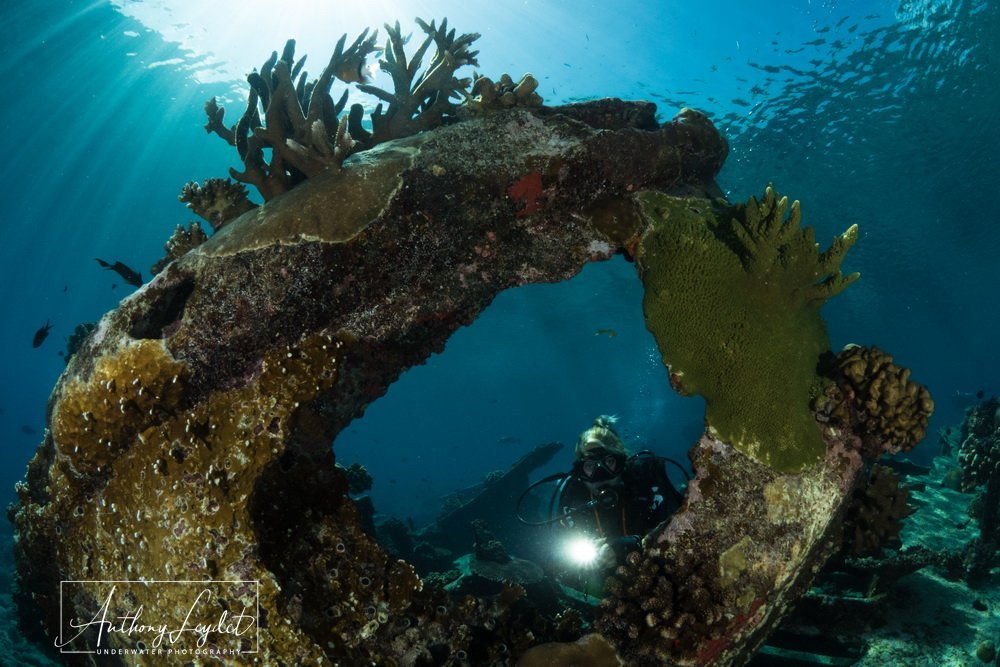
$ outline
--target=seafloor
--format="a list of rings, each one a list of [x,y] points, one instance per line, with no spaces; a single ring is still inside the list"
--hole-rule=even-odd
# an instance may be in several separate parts
[[[970,589],[960,571],[933,564],[896,579],[890,574],[846,579],[831,562],[793,615],[751,663],[755,667],[803,667],[807,665],[857,665],[863,667],[919,667],[1000,665],[1000,571],[995,567],[982,585]],[[959,554],[979,536],[978,523],[969,511],[977,494],[951,488],[959,462],[951,456],[937,456],[928,472],[902,475],[903,482],[909,487],[909,505],[916,510],[903,521],[900,550],[883,554],[887,559],[923,548],[936,555]],[[778,648],[778,635],[787,632],[798,646]]]

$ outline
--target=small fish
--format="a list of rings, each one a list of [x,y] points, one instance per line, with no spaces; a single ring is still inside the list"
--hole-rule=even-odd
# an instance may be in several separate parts
[[[103,268],[114,271],[118,274],[128,283],[137,287],[142,286],[143,281],[140,273],[131,268],[119,261],[115,261],[113,265],[98,258],[94,258]]]
[[[334,74],[339,79],[345,83],[359,83],[366,84],[370,82],[378,72],[379,67],[376,62],[369,63],[365,57],[355,57],[343,62]]]
[[[21,432],[27,435],[33,435],[37,433],[36,429],[30,425],[26,424],[22,424],[20,427]]]
[[[46,324],[41,327],[35,332],[32,343],[32,348],[38,348],[46,339],[52,326],[47,319]]]
[[[516,444],[521,442],[521,438],[517,436],[509,435],[498,438],[498,443],[504,445],[509,445]]]
[[[607,327],[606,329],[598,329],[595,333],[596,336],[606,335],[607,337],[612,338],[616,337],[617,335],[616,331]]]

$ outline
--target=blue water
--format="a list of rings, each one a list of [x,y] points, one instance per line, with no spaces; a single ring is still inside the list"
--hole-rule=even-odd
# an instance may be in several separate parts
[[[760,193],[768,182],[802,204],[805,219],[823,243],[856,222],[862,235],[844,265],[863,277],[823,309],[835,349],[851,341],[886,348],[931,390],[939,405],[926,441],[913,455],[927,461],[937,450],[935,431],[960,420],[964,393],[1000,391],[1000,354],[997,350],[1000,162],[1000,3],[963,0],[914,2],[646,2],[532,1],[480,3],[435,1],[367,4],[337,14],[317,7],[342,3],[283,2],[281,14],[267,16],[265,3],[119,2],[60,0],[7,0],[0,4],[0,79],[6,84],[0,111],[0,179],[5,195],[0,283],[5,289],[4,325],[0,331],[0,485],[8,500],[44,430],[46,400],[64,364],[58,353],[76,324],[97,319],[133,289],[93,260],[120,260],[142,271],[146,279],[175,225],[193,220],[176,197],[184,182],[225,175],[236,153],[203,130],[203,102],[215,94],[240,110],[243,92],[240,76],[293,36],[316,70],[341,34],[386,21],[447,16],[458,31],[481,31],[479,72],[535,73],[547,104],[605,96],[654,100],[664,121],[686,105],[707,111],[732,144],[719,184],[734,201]],[[342,463],[364,462],[376,478],[373,496],[380,511],[427,520],[435,513],[439,496],[508,465],[538,442],[569,442],[600,413],[617,414],[632,446],[682,456],[698,433],[703,404],[673,395],[641,315],[639,283],[630,264],[620,259],[589,267],[567,284],[525,287],[502,294],[477,322],[455,335],[443,353],[408,373],[337,439],[336,450]],[[54,325],[48,341],[32,350],[31,335],[48,320]],[[226,7],[226,22],[209,15],[209,5]]]

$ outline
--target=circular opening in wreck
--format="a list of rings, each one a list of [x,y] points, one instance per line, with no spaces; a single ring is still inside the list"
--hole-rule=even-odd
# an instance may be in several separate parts
[[[338,436],[333,446],[338,465],[363,465],[372,476],[371,490],[354,497],[370,498],[377,522],[400,519],[416,531],[424,531],[465,503],[541,445],[557,442],[563,446],[530,470],[529,483],[573,467],[576,438],[600,415],[616,415],[616,427],[631,453],[647,450],[674,459],[691,471],[686,452],[703,431],[704,402],[700,397],[684,398],[673,391],[654,339],[645,326],[642,307],[643,288],[631,263],[619,255],[608,261],[588,263],[576,277],[559,283],[527,285],[502,292],[473,324],[454,333],[443,352],[407,372]],[[515,511],[516,498],[490,503],[492,516],[476,516],[490,523],[508,521]],[[669,475],[683,494],[684,475],[668,464]],[[548,498],[554,485],[539,487],[538,496]],[[474,537],[470,526],[465,542],[471,551]]]

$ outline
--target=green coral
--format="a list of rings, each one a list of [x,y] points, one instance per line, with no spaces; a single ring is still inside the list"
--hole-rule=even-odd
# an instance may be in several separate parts
[[[707,404],[706,420],[722,440],[780,471],[797,471],[819,460],[825,448],[809,404],[817,385],[816,365],[830,346],[819,310],[824,301],[847,287],[859,274],[842,275],[838,267],[857,237],[857,226],[852,226],[824,252],[819,252],[812,229],[800,227],[801,214],[798,202],[792,202],[787,220],[788,200],[767,187],[761,202],[753,198],[745,205],[677,198],[658,193],[642,193],[638,201],[650,228],[640,244],[637,260],[645,287],[644,308],[646,320],[671,371],[671,383],[682,393],[703,395]]]

